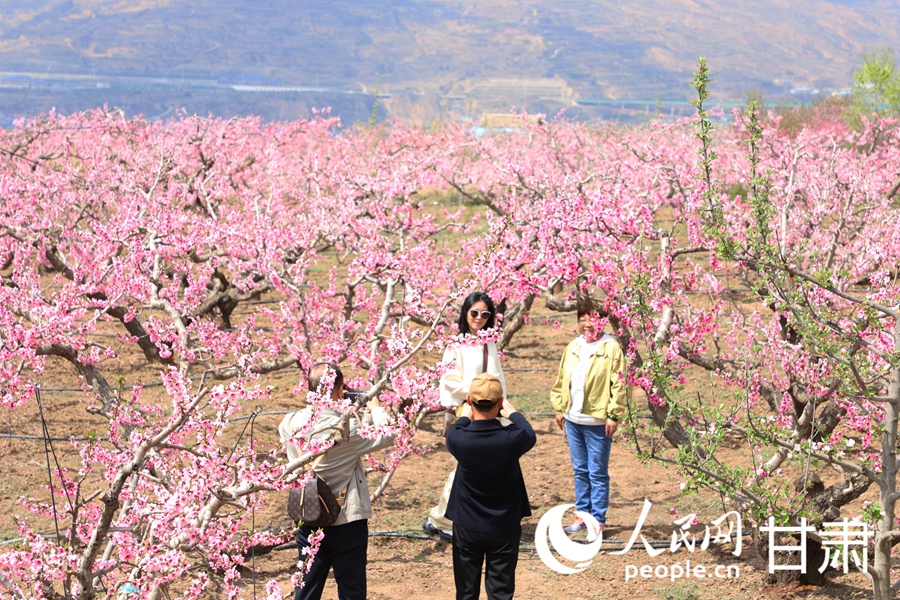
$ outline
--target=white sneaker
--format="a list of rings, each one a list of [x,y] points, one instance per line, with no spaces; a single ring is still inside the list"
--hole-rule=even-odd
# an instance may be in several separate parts
[[[585,522],[581,518],[576,516],[573,522],[568,526],[564,527],[564,531],[570,534],[577,533],[584,530],[586,526]]]

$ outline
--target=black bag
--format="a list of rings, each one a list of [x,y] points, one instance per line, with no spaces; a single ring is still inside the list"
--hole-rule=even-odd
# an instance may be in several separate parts
[[[287,506],[288,514],[293,521],[314,528],[330,526],[337,520],[341,510],[341,503],[335,496],[323,478],[313,471],[313,478],[300,489],[292,488],[289,493]]]

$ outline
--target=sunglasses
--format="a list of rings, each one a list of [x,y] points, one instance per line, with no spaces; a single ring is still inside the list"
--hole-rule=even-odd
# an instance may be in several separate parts
[[[487,310],[479,311],[475,309],[469,310],[469,314],[472,318],[476,319],[480,318],[484,320],[488,320],[492,314],[492,312]]]

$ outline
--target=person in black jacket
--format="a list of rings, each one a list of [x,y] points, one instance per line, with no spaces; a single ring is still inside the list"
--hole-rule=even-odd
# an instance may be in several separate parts
[[[462,414],[447,434],[446,442],[448,450],[458,461],[457,474],[451,491],[446,514],[453,522],[453,565],[457,600],[477,599],[480,593],[482,565],[485,565],[485,586],[489,600],[513,599],[522,518],[531,515],[527,492],[518,459],[537,443],[534,430],[525,418],[505,399],[500,380],[486,372],[473,378]],[[508,418],[513,423],[505,428],[498,419],[498,415]]]

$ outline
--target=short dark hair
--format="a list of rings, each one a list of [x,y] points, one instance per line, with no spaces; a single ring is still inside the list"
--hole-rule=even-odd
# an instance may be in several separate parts
[[[343,385],[344,378],[341,370],[339,366],[329,363],[321,362],[313,365],[308,372],[308,385],[309,391],[317,392],[322,382],[322,379],[327,369],[329,368],[335,371],[335,377],[333,387],[334,390]]]
[[[471,404],[474,410],[481,414],[490,414],[494,409],[496,407],[501,404],[501,400],[499,400],[489,403],[480,403],[473,401]]]
[[[471,333],[467,319],[467,313],[474,303],[481,301],[485,303],[491,313],[485,325],[485,329],[492,328],[495,326],[496,309],[494,303],[490,297],[486,292],[475,292],[468,295],[465,299],[462,305],[458,322],[458,326],[460,334],[467,334]]]
[[[608,317],[609,315],[608,311],[604,308],[599,308],[594,300],[590,296],[580,295],[576,298],[576,304],[577,318],[579,319],[588,314],[595,313],[602,317]]]

